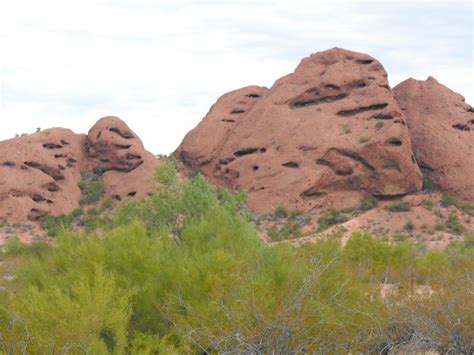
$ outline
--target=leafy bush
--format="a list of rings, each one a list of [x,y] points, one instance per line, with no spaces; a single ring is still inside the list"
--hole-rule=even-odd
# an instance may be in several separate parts
[[[274,210],[274,216],[277,218],[284,218],[288,217],[288,211],[284,208],[285,207],[279,206]]]
[[[362,200],[361,200],[358,208],[362,211],[367,211],[374,208],[378,207],[378,201],[373,199],[364,199]]]
[[[283,227],[279,228],[272,226],[268,231],[268,236],[274,241],[281,241],[286,240],[292,238],[297,238],[301,237],[301,226],[299,223],[290,221],[285,223]]]
[[[396,202],[388,205],[384,208],[392,212],[405,212],[410,210],[411,208],[410,204],[406,202],[400,201],[401,202]]]
[[[318,231],[323,231],[334,225],[343,223],[350,219],[348,217],[340,211],[336,210],[330,210],[321,216],[318,221],[319,222],[319,226]]]
[[[178,176],[177,171],[178,167],[178,163],[175,158],[172,157],[170,158],[161,159],[160,164],[155,173],[155,179],[160,183],[166,186],[170,186],[176,184],[178,180]]]
[[[100,201],[105,192],[105,186],[103,182],[100,178],[99,175],[86,172],[81,172],[82,179],[79,183],[79,187],[81,190],[82,195],[80,201],[81,206],[83,205],[87,205],[96,203]]]
[[[474,286],[469,271],[474,269],[473,236],[467,237],[464,243],[451,244],[447,252],[418,253],[413,245],[406,242],[392,244],[377,239],[366,233],[355,233],[343,248],[338,238],[327,238],[297,249],[286,243],[265,246],[243,209],[245,195],[235,195],[213,187],[199,175],[185,181],[163,186],[151,197],[126,202],[118,212],[115,228],[83,234],[60,231],[53,246],[43,245],[24,246],[14,242],[7,246],[7,253],[0,254],[0,262],[16,257],[20,266],[15,282],[7,285],[0,298],[0,353],[89,353],[93,354],[158,353],[338,353],[342,352],[365,353],[436,351],[442,353],[457,348],[460,353],[472,353],[472,330],[474,326]],[[343,222],[346,217],[341,211],[330,211],[320,219],[320,226]],[[421,299],[417,292],[421,287],[433,291],[430,297]],[[82,218],[98,218],[100,207],[88,211]],[[393,292],[382,299],[380,289],[392,285]],[[300,226],[296,215],[287,222]]]

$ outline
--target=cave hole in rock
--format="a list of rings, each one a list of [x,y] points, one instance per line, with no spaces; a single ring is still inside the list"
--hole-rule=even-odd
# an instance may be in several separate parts
[[[143,157],[141,155],[133,154],[128,153],[126,156],[126,159],[129,160],[139,160]]]
[[[452,126],[452,127],[459,130],[464,131],[470,131],[471,129],[468,125],[459,123]]]
[[[137,193],[134,191],[130,192],[127,194],[127,196],[132,197],[134,197]]]
[[[334,171],[336,175],[341,176],[348,176],[352,175],[353,171],[354,170],[350,167],[346,167],[342,168],[338,168]]]
[[[253,171],[258,171],[259,170],[259,166],[255,165],[252,167]]]
[[[374,61],[371,59],[359,59],[355,61],[357,62],[357,63],[365,65],[371,64]]]
[[[60,190],[59,186],[57,184],[53,183],[49,183],[47,186],[47,190],[51,192],[56,192]]]
[[[31,221],[37,221],[42,217],[46,215],[48,213],[38,210],[40,209],[32,208],[28,214],[27,219]]]
[[[381,103],[377,104],[374,104],[366,106],[362,106],[354,109],[346,110],[342,110],[336,113],[339,115],[342,116],[350,116],[367,111],[376,110],[380,110],[386,108],[388,105],[388,103]]]
[[[96,137],[98,139],[101,137],[102,131],[99,131]]]
[[[246,148],[248,149],[244,149],[234,152],[234,155],[237,157],[241,157],[247,155],[252,154],[258,151],[258,148]]]
[[[59,164],[58,167],[60,170],[65,170],[65,167],[64,166]]]
[[[253,98],[258,98],[261,96],[259,95],[254,93],[250,93],[250,94],[245,95],[246,97]]]
[[[388,114],[382,114],[380,113],[373,116],[374,119],[387,120],[393,120],[393,116]]]
[[[113,196],[112,194],[112,199],[116,200],[121,201],[121,196],[118,194],[114,194]]]
[[[292,161],[282,164],[282,166],[290,168],[298,168],[299,166],[299,164],[297,162]]]
[[[114,146],[118,149],[127,149],[131,147],[131,145],[125,144],[114,144]]]
[[[401,146],[402,144],[402,143],[399,139],[393,138],[392,138],[387,141],[387,142],[389,145],[396,146]]]
[[[47,204],[53,204],[54,202],[52,200],[48,199],[46,200]]]
[[[340,88],[339,86],[332,84],[326,84],[324,87],[328,89],[337,90],[341,89]]]
[[[387,169],[391,169],[401,171],[401,168],[398,162],[391,160],[387,160],[389,161],[385,161],[383,167]]]
[[[55,154],[54,157],[55,158],[57,159],[64,158],[67,156],[63,154]]]
[[[232,114],[240,114],[245,113],[245,110],[240,109],[237,109],[233,110],[229,113]]]
[[[1,165],[8,167],[15,167],[16,165],[15,163],[10,161],[7,161],[5,162]]]
[[[472,106],[468,108],[467,111],[468,112],[474,113],[474,107]]]
[[[336,101],[341,100],[349,96],[345,93],[340,93],[342,94],[334,95],[330,95],[319,98],[300,100],[290,103],[290,107],[293,108],[301,108],[309,106],[318,105],[322,103],[330,103]]]
[[[260,148],[260,152],[265,153],[266,152],[266,148]]]
[[[42,195],[38,194],[34,194],[32,197],[32,200],[35,202],[42,202],[46,200]]]
[[[232,119],[223,119],[220,121],[229,123],[233,123],[236,121]]]
[[[403,119],[399,118],[395,119],[394,118],[393,122],[399,124],[397,123],[404,125],[406,125],[405,121]]]
[[[76,159],[70,158],[67,160],[67,164],[66,166],[70,168],[75,167],[75,163],[78,161],[74,160]]]
[[[67,141],[63,139],[60,140],[61,144],[65,145],[69,145],[70,143]]]
[[[129,132],[121,132],[118,128],[112,127],[113,128],[109,128],[109,131],[118,135],[125,139],[130,139],[135,138],[132,136],[134,135]]]
[[[51,143],[46,143],[42,145],[43,147],[43,148],[47,149],[51,149],[51,150],[55,149],[59,149],[63,148],[63,146],[59,144]]]
[[[350,88],[361,88],[366,86],[366,83],[362,80],[356,80],[352,82],[349,85]]]
[[[468,123],[474,125],[474,118],[473,120],[469,120]]]

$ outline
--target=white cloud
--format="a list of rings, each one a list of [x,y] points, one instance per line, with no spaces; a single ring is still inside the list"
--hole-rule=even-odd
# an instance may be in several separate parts
[[[472,18],[468,24],[458,20],[458,12],[440,2],[429,12],[432,2],[418,2],[418,8],[423,8],[424,18],[413,2],[381,2],[337,1],[333,2],[301,1],[178,1],[129,0],[35,1],[18,0],[2,3],[0,60],[1,66],[0,139],[12,137],[15,133],[32,132],[37,127],[63,126],[85,133],[97,119],[105,115],[116,115],[124,119],[142,138],[147,148],[156,153],[169,153],[177,147],[185,133],[196,125],[219,96],[227,91],[251,84],[270,86],[278,78],[293,71],[301,58],[314,52],[337,46],[369,53],[385,63],[392,85],[410,76],[424,79],[430,74],[474,103],[474,91],[472,87],[472,50],[469,58],[459,44],[472,47]]]

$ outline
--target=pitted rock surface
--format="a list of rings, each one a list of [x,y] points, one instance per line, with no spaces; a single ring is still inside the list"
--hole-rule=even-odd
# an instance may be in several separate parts
[[[394,88],[395,97],[403,111],[406,115],[415,154],[419,165],[423,171],[441,190],[452,194],[465,201],[474,202],[474,108],[466,103],[464,97],[452,91],[430,76],[426,81],[409,79],[401,83]]]
[[[123,121],[115,117],[107,117],[98,121],[87,136],[83,134],[76,134],[70,130],[61,128],[53,128],[29,135],[0,142],[0,223],[7,221],[12,224],[37,222],[44,215],[54,215],[67,214],[78,208],[81,194],[78,184],[81,179],[81,171],[95,171],[101,174],[106,187],[106,195],[119,199],[147,194],[156,188],[150,178],[153,174],[158,161],[152,154],[144,150],[142,143]],[[115,128],[125,135],[131,135],[128,139],[114,133]],[[125,140],[130,143],[130,147],[125,147]]]
[[[406,122],[389,86],[384,68],[376,59],[364,54],[335,48],[309,56],[301,61],[295,72],[280,79],[269,89],[252,86],[231,92],[221,97],[200,124],[186,136],[177,151],[177,156],[188,165],[201,171],[214,182],[235,190],[241,189],[249,192],[250,207],[258,212],[269,212],[278,206],[307,212],[316,209],[353,207],[361,198],[371,196],[385,198],[420,191],[422,183],[422,176],[414,158]]]

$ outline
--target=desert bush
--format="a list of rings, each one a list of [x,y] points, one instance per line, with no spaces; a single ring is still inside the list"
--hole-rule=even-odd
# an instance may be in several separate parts
[[[105,192],[105,186],[99,175],[91,173],[85,172],[81,172],[81,180],[78,185],[81,190],[82,195],[80,201],[80,205],[87,205],[96,203],[100,201]]]
[[[400,201],[399,202],[395,202],[386,206],[385,209],[386,209],[392,212],[405,212],[410,210],[411,208],[410,204],[406,202]]]
[[[334,225],[346,222],[350,218],[341,211],[337,210],[330,210],[321,216],[318,220],[319,226],[318,231],[323,231]]]
[[[358,209],[362,211],[367,211],[374,208],[378,207],[378,201],[374,199],[362,199],[359,204],[359,205]]]

